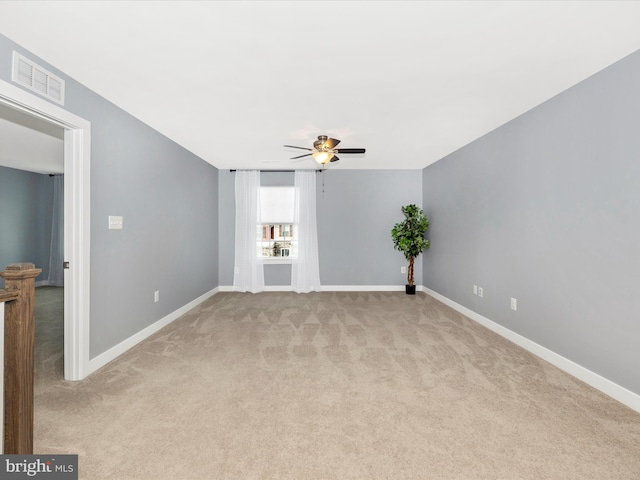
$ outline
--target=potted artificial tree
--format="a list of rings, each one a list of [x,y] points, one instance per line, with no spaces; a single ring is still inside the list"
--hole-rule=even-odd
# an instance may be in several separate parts
[[[430,241],[423,237],[429,225],[428,219],[420,208],[413,204],[404,206],[400,208],[405,216],[405,220],[395,225],[392,230],[391,234],[394,244],[394,248],[404,254],[405,258],[409,261],[406,290],[406,294],[415,294],[414,273],[414,259],[424,250],[430,247]]]

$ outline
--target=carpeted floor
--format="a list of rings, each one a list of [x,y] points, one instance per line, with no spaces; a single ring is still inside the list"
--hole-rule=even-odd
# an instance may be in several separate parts
[[[60,287],[37,287],[34,294],[36,299],[34,311],[35,331],[34,366],[35,364],[34,381],[36,391],[51,384],[64,379],[64,289]]]
[[[37,453],[79,453],[80,479],[188,479],[534,479],[640,479],[640,415],[482,327],[424,293],[411,297],[401,292],[323,293],[300,295],[293,293],[219,293],[82,382],[63,381],[61,350],[50,349],[57,327],[42,327],[37,319],[38,338],[46,344],[37,352],[35,449]]]

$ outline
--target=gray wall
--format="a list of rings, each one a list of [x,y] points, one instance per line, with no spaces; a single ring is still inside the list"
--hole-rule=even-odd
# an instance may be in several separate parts
[[[46,175],[19,170],[0,166],[0,270],[4,270],[8,264],[27,262],[34,263],[37,268],[41,268],[42,272],[35,280],[39,282],[48,280],[51,232],[53,191],[53,178]],[[4,288],[4,280],[0,278],[0,288]]]
[[[406,284],[406,274],[400,273],[400,268],[408,264],[403,254],[394,250],[391,235],[392,226],[404,219],[400,207],[412,203],[420,205],[422,195],[422,172],[418,170],[331,170],[324,173],[324,193],[322,193],[322,179],[318,178],[318,196],[317,209],[321,282],[326,285],[395,285],[402,286]],[[422,268],[418,259],[414,275],[416,285],[422,284]]]
[[[90,357],[96,356],[212,289],[218,286],[218,170],[58,70],[0,35],[0,79],[10,82],[11,51],[16,50],[66,80],[66,102],[65,109],[91,122],[91,302]],[[120,231],[106,229],[108,215],[124,216],[124,229]],[[153,293],[160,290],[160,302],[154,304]]]
[[[422,172],[418,170],[329,170],[317,175],[317,210],[320,277],[322,285],[344,286],[365,285],[405,285],[407,276],[399,272],[407,263],[402,254],[394,250],[390,234],[393,225],[403,219],[400,207],[410,203],[420,204],[422,196]],[[231,286],[233,282],[235,210],[234,191],[235,175],[228,171],[219,171],[220,208],[220,285]],[[290,265],[265,265],[265,282],[267,286],[290,285],[291,280]],[[262,173],[261,180],[262,185],[293,185],[293,173]],[[418,260],[415,275],[417,285],[422,283],[422,267]]]
[[[637,220],[640,209],[640,88],[640,51],[632,55],[423,170],[423,206],[432,221],[429,233],[433,245],[423,258],[425,286],[640,395],[640,321],[640,296],[635,291],[640,283],[640,227]],[[473,283],[484,287],[484,299],[471,294]],[[518,299],[518,312],[510,311],[510,296]]]

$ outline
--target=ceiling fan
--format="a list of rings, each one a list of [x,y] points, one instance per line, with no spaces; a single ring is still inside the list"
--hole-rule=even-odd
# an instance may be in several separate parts
[[[312,156],[318,163],[323,165],[331,162],[335,162],[339,160],[336,154],[360,154],[365,153],[365,148],[335,148],[340,142],[340,140],[329,138],[325,135],[320,135],[317,140],[313,142],[313,148],[301,147],[289,145],[284,145],[284,147],[308,150],[310,153],[290,158],[293,159],[297,159],[309,156]]]

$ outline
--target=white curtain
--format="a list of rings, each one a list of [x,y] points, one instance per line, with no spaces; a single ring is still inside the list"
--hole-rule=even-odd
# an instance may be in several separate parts
[[[50,257],[48,281],[48,285],[60,286],[64,286],[64,272],[63,268],[64,254],[64,177],[61,175],[54,175],[53,180],[52,222],[50,250]]]
[[[264,290],[264,275],[262,259],[258,256],[259,246],[257,241],[258,223],[260,212],[259,194],[260,188],[260,171],[237,171],[235,181],[235,202],[236,206],[235,241],[234,290],[244,292],[256,293]]]
[[[292,244],[292,290],[298,293],[306,293],[312,291],[320,291],[319,265],[316,216],[316,173],[312,171],[295,171],[295,193],[294,216],[295,226],[298,230],[297,235],[298,241]]]

